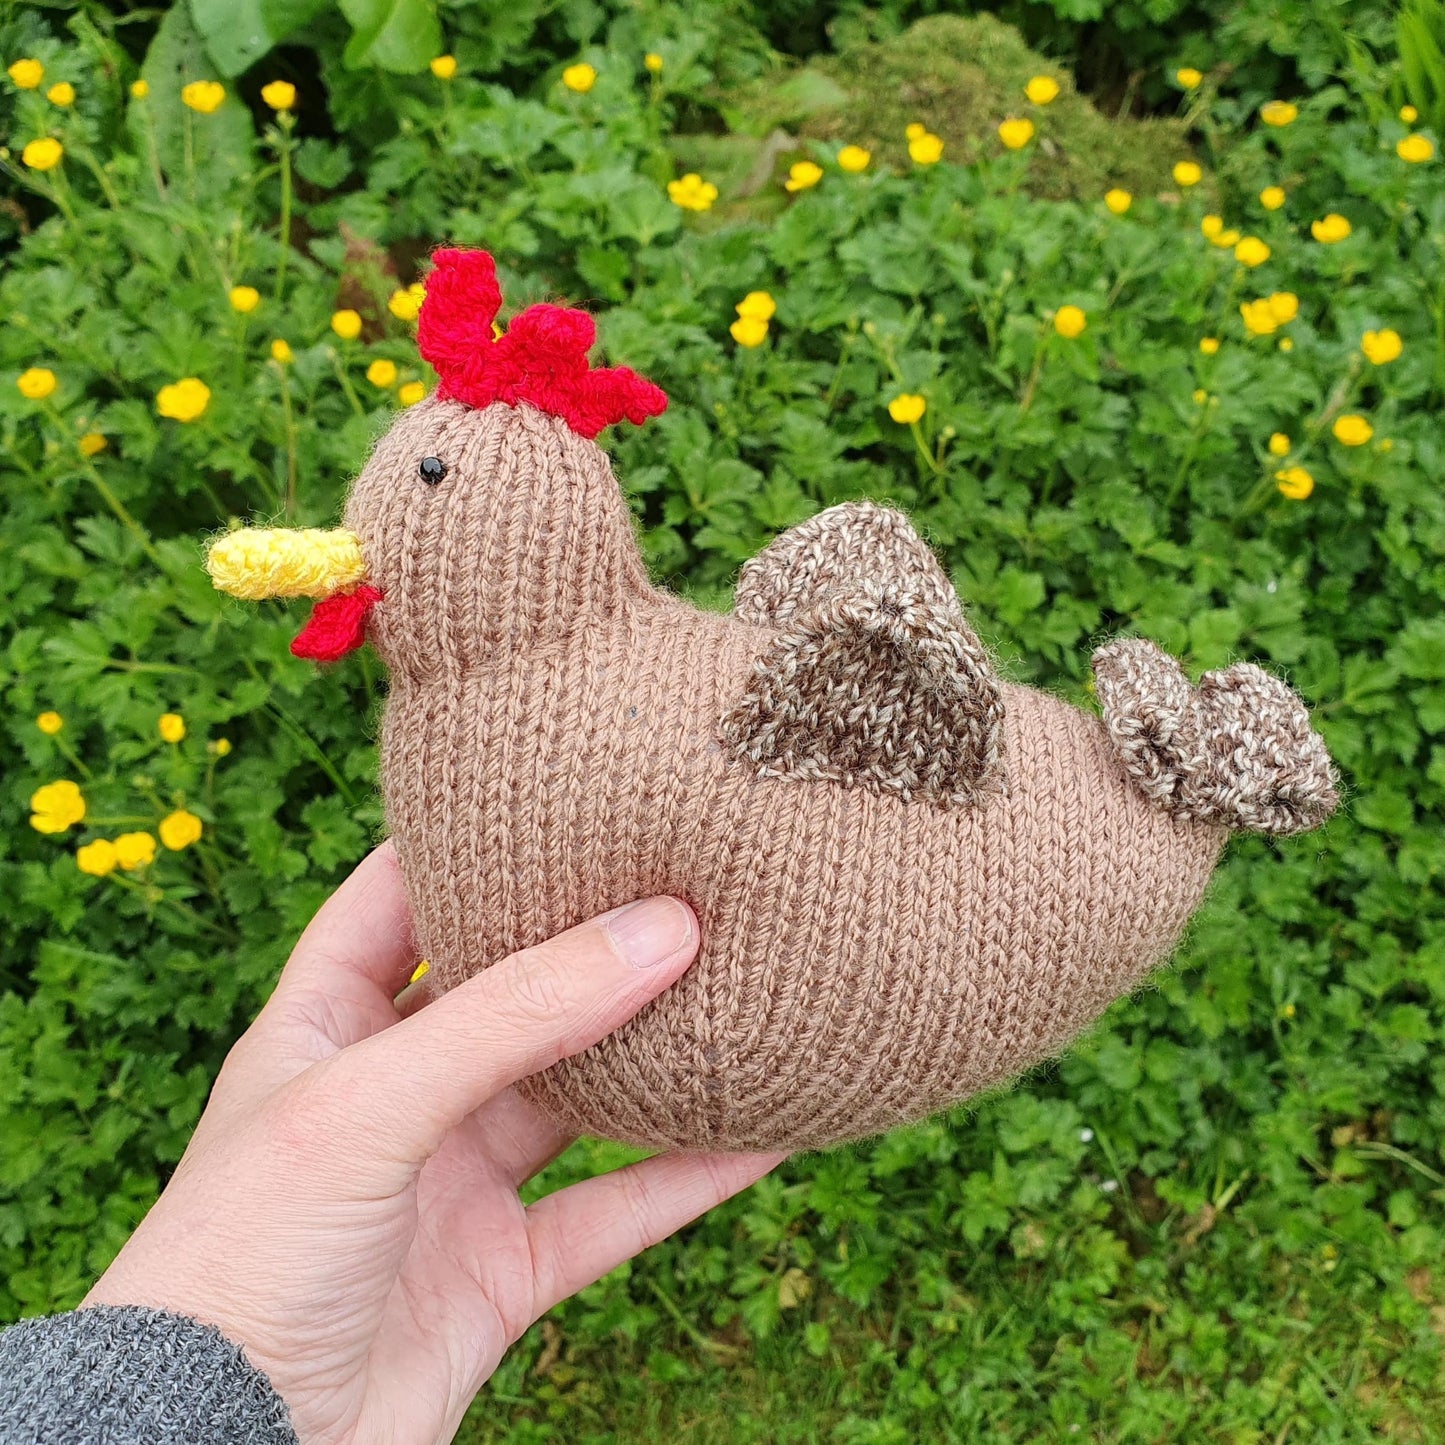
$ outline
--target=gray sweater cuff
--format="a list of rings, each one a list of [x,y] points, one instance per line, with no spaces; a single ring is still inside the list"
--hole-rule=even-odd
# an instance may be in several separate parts
[[[0,1333],[0,1445],[157,1445],[180,1441],[190,1445],[298,1445],[287,1408],[264,1375],[247,1360],[241,1348],[212,1327],[186,1317],[145,1308],[100,1306],[62,1315],[26,1320]]]

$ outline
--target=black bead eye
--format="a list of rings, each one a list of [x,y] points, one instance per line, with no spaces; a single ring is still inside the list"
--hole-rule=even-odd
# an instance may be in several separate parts
[[[441,459],[431,456],[423,459],[419,466],[419,475],[424,482],[434,486],[441,482],[447,474],[448,467]]]

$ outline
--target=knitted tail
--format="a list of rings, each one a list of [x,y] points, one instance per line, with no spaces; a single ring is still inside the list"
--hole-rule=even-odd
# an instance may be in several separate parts
[[[1236,829],[1288,835],[1316,827],[1332,813],[1338,801],[1335,773],[1322,738],[1311,729],[1306,706],[1288,686],[1255,665],[1243,663],[1203,675],[1197,688],[1190,684],[1178,662],[1146,639],[1112,642],[1093,653],[1095,685],[1107,733],[1128,775],[1141,792],[1171,812]]]

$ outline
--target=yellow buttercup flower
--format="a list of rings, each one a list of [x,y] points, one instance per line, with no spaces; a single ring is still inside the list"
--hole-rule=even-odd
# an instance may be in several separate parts
[[[944,143],[940,137],[924,129],[920,134],[910,136],[908,140],[908,150],[911,160],[918,165],[933,165],[941,159],[944,149]]]
[[[1279,324],[1287,324],[1297,316],[1299,307],[1298,297],[1293,292],[1273,292],[1265,301],[1270,312]]]
[[[32,796],[30,804],[32,812],[30,824],[37,831],[49,834],[62,832],[82,821],[86,812],[86,805],[78,785],[71,780],[59,780],[40,787]]]
[[[162,739],[167,743],[176,744],[180,743],[186,735],[186,725],[181,715],[169,712],[162,715],[158,721],[158,731]]]
[[[389,359],[379,358],[372,361],[368,367],[366,373],[367,380],[375,386],[381,389],[388,389],[396,382],[398,371],[396,364]]]
[[[1419,113],[1416,107],[1410,104],[1406,104],[1400,108],[1398,114],[1401,121],[1407,124],[1414,124],[1418,119]]]
[[[843,147],[838,153],[836,159],[840,169],[850,173],[859,173],[867,168],[871,160],[871,152],[860,146],[852,144]]]
[[[1043,106],[1050,104],[1060,94],[1060,88],[1057,82],[1050,77],[1040,75],[1030,78],[1024,90],[1030,102],[1036,105]]]
[[[1365,332],[1362,339],[1361,350],[1368,360],[1375,365],[1384,365],[1396,359],[1401,355],[1403,348],[1402,340],[1396,331],[1387,328],[1378,331],[1370,330]]]
[[[1076,338],[1085,330],[1087,323],[1086,313],[1078,306],[1070,304],[1059,308],[1054,317],[1054,329],[1060,336],[1070,339]]]
[[[1435,154],[1434,144],[1425,136],[1417,133],[1402,138],[1396,145],[1397,156],[1409,163],[1421,163],[1429,161]]]
[[[814,162],[805,160],[793,164],[790,168],[788,179],[784,183],[784,188],[790,192],[797,192],[808,189],[818,184],[824,173],[821,167]]]
[[[1245,237],[1234,247],[1234,254],[1237,261],[1244,266],[1252,268],[1261,264],[1268,260],[1271,254],[1271,249],[1264,241],[1256,237]]]
[[[12,63],[8,68],[7,73],[16,87],[25,90],[32,90],[38,88],[44,75],[44,67],[42,63],[32,58],[23,58]]]
[[[1346,414],[1337,418],[1332,428],[1333,435],[1342,445],[1353,447],[1364,445],[1374,436],[1373,427],[1364,416],[1357,414]]]
[[[1023,148],[1035,135],[1035,127],[1031,119],[1025,118],[1010,118],[1003,121],[997,128],[998,137],[1007,149],[1016,150]]]
[[[1268,335],[1276,331],[1281,323],[1270,308],[1267,298],[1259,298],[1241,304],[1239,308],[1241,316],[1246,328],[1251,335]]]
[[[1123,216],[1131,207],[1133,198],[1131,193],[1120,188],[1113,188],[1105,193],[1104,200],[1107,209],[1116,216]]]
[[[748,293],[734,308],[740,318],[756,319],[766,322],[771,320],[776,311],[776,303],[768,291],[759,290]]]
[[[1279,210],[1286,203],[1286,194],[1282,187],[1275,185],[1264,188],[1259,195],[1259,201],[1263,208],[1269,211]]]
[[[37,401],[46,399],[54,393],[57,388],[58,382],[55,373],[47,368],[33,367],[19,374],[16,383],[17,388],[26,399]]]
[[[1241,240],[1241,234],[1237,229],[1231,228],[1219,232],[1211,238],[1211,244],[1220,249],[1231,249]]]
[[[88,458],[96,455],[105,450],[108,445],[108,440],[103,434],[96,432],[88,432],[80,438],[77,445],[82,455]]]
[[[564,69],[562,76],[563,84],[570,90],[579,94],[586,94],[594,87],[599,73],[592,65],[585,63],[578,63]]]
[[[1287,498],[1294,500],[1304,500],[1310,496],[1314,488],[1314,480],[1310,472],[1303,467],[1297,465],[1282,470],[1276,473],[1277,489]]]
[[[445,81],[451,80],[456,75],[458,67],[455,57],[449,54],[445,54],[434,58],[429,62],[429,69],[436,78]]]
[[[1277,100],[1272,100],[1262,105],[1259,112],[1261,120],[1267,125],[1277,128],[1288,126],[1298,117],[1298,107],[1293,103]]]
[[[348,307],[334,312],[331,318],[331,328],[338,337],[344,340],[354,340],[359,336],[362,329],[362,319],[358,312]]]
[[[218,758],[223,758],[229,755],[233,749],[233,747],[229,739],[222,737],[215,740],[213,747],[215,753]]]
[[[157,394],[157,410],[160,415],[184,423],[189,423],[199,418],[207,409],[211,395],[209,387],[197,377],[187,377],[161,388]]]
[[[416,281],[407,286],[407,291],[417,299],[418,306],[425,300],[426,290],[424,282],[420,281]]]
[[[1199,183],[1203,174],[1202,169],[1196,162],[1185,160],[1176,163],[1172,170],[1173,179],[1179,186],[1187,188]]]
[[[1315,239],[1324,244],[1332,244],[1343,240],[1351,234],[1352,227],[1347,218],[1337,213],[1331,213],[1311,223],[1311,232]]]
[[[61,81],[49,88],[46,93],[46,98],[53,104],[59,107],[69,107],[74,103],[76,96],[74,86],[68,82]]]
[[[1288,454],[1291,449],[1291,440],[1288,435],[1281,432],[1275,432],[1270,436],[1267,446],[1271,456],[1282,457]]]
[[[276,112],[293,110],[298,96],[295,84],[281,80],[275,80],[263,87],[260,92],[262,100]]]
[[[668,182],[667,189],[669,199],[680,208],[697,212],[704,212],[710,209],[718,197],[718,188],[712,182],[706,182],[696,173],[687,173],[679,179]]]
[[[657,52],[648,52],[644,58],[644,66],[647,71],[654,75],[660,74],[664,67],[664,58]]]
[[[192,110],[205,115],[213,114],[224,101],[226,94],[224,86],[218,82],[210,80],[202,80],[189,83],[182,88],[181,97],[184,105]]]
[[[64,148],[60,142],[52,137],[43,137],[31,141],[25,145],[22,151],[22,161],[29,168],[42,172],[51,170],[60,163],[64,154]]]
[[[48,736],[53,736],[59,733],[64,726],[63,717],[56,711],[46,711],[36,717],[36,727],[44,734]]]
[[[160,823],[157,831],[164,846],[171,851],[180,851],[194,843],[202,836],[203,828],[202,821],[195,815],[181,808],[171,813]]]
[[[1213,356],[1219,351],[1221,343],[1217,337],[1203,337],[1198,344],[1198,348],[1201,353],[1208,356]]]
[[[1282,337],[1278,343],[1278,349],[1282,352],[1288,353],[1293,350],[1294,344],[1293,340],[1288,337]]]
[[[913,122],[908,125],[905,130],[906,139],[911,141],[920,138],[928,133],[925,125],[919,122]]]
[[[248,314],[255,310],[260,300],[260,293],[256,288],[245,285],[239,285],[230,289],[228,293],[228,301],[233,310],[241,314]]]
[[[403,384],[398,391],[398,401],[405,407],[409,407],[418,403],[424,399],[426,394],[425,385],[419,381],[414,381]]]
[[[81,872],[91,876],[102,877],[106,876],[115,870],[119,862],[116,846],[106,839],[97,839],[77,849],[75,857],[77,865]]]
[[[142,78],[133,82],[130,87],[130,93],[132,97],[138,100],[142,100],[149,96],[150,91],[149,82]]]
[[[1200,230],[1205,237],[1212,240],[1219,236],[1224,228],[1223,218],[1214,214],[1206,214],[1200,220]]]
[[[270,344],[270,354],[273,360],[282,365],[288,364],[294,360],[294,352],[286,340],[277,338]]]
[[[1175,77],[1177,82],[1183,89],[1188,90],[1195,88],[1202,82],[1203,76],[1199,70],[1191,67],[1186,67],[1176,70]]]
[[[153,862],[156,854],[156,840],[150,832],[139,831],[119,835],[114,840],[114,849],[116,861],[122,869],[131,870],[148,865]]]
[[[388,309],[396,318],[406,322],[416,321],[420,308],[420,301],[411,291],[404,289],[396,289],[388,299]]]
[[[1293,320],[1298,313],[1299,304],[1297,295],[1290,292],[1276,292],[1269,296],[1242,303],[1239,309],[1247,329],[1254,335],[1267,335]]]
[[[740,315],[730,326],[730,332],[735,341],[741,346],[750,349],[761,345],[768,335],[769,325],[767,321],[753,316]]]
[[[925,413],[927,403],[922,395],[905,393],[897,396],[887,405],[891,419],[900,424],[911,424],[917,422]]]
[[[1193,401],[1198,405],[1205,405],[1209,398],[1208,392],[1203,388],[1196,388],[1192,394]]]

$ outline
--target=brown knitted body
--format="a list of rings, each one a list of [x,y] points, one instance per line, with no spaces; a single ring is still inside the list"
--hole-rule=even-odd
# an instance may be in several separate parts
[[[1225,832],[1153,809],[1128,787],[1097,720],[1024,688],[1008,690],[1016,786],[979,813],[959,813],[855,789],[761,778],[723,756],[707,725],[745,677],[751,657],[720,619],[674,617],[673,628],[610,631],[517,664],[426,687],[398,681],[385,722],[389,810],[416,916],[419,946],[446,988],[488,963],[636,897],[673,892],[697,909],[704,947],[681,982],[606,1041],[530,1082],[527,1091],[570,1129],[646,1144],[722,1148],[813,1147],[886,1129],[964,1098],[1055,1052],[1168,951],[1210,878]],[[407,767],[414,755],[436,779],[424,782]]]
[[[562,929],[641,896],[674,892],[697,909],[703,941],[699,960],[675,986],[607,1040],[527,1083],[527,1092],[568,1128],[649,1145],[745,1149],[814,1147],[878,1131],[964,1098],[1055,1052],[1167,953],[1204,890],[1227,830],[1154,806],[1130,780],[1100,720],[1029,689],[1003,686],[1003,785],[972,806],[951,806],[825,779],[771,777],[724,745],[719,723],[745,693],[772,633],[755,623],[703,613],[648,585],[625,506],[603,455],[556,420],[526,408],[423,404],[401,418],[358,483],[346,514],[384,596],[370,627],[393,672],[383,738],[383,784],[423,953],[442,989]],[[414,479],[418,457],[443,457],[458,487],[423,496]]]

